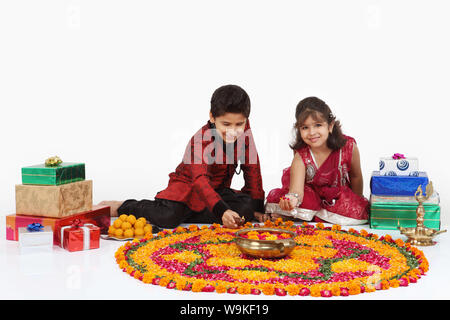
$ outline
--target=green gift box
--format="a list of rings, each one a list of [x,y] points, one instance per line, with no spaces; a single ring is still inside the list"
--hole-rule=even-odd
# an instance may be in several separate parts
[[[22,184],[47,185],[60,185],[85,180],[85,163],[63,162],[57,166],[51,167],[47,167],[43,164],[36,165],[24,167],[22,169]]]
[[[416,220],[417,218],[416,211],[418,203],[384,202],[371,202],[370,209],[370,227],[374,229],[397,230],[398,227],[403,227],[407,228],[412,227],[416,227]],[[437,230],[440,230],[440,208],[439,204],[425,203],[423,205],[425,210],[424,221],[424,225],[429,228]]]

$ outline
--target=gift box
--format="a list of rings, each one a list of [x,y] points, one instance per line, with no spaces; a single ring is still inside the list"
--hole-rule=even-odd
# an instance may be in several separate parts
[[[418,159],[410,157],[406,158],[382,157],[379,163],[379,171],[381,176],[419,176],[419,170]]]
[[[38,216],[33,216],[13,214],[6,216],[6,239],[18,241],[18,228],[27,226],[32,223],[39,223],[45,226],[51,227],[53,231],[53,239],[54,245],[60,246],[61,240],[60,233],[58,233],[61,227],[70,225],[74,219],[79,219],[85,223],[91,223],[99,227],[101,234],[107,234],[109,226],[111,225],[110,208],[109,206],[94,206],[91,210],[80,213],[79,214],[63,218],[50,218]]]
[[[60,218],[80,213],[92,209],[92,180],[87,180],[56,186],[32,185],[16,185],[15,189],[16,201],[16,214],[23,215],[29,215],[49,217]]]
[[[414,196],[396,196],[376,195],[372,194],[370,197],[370,203],[391,203],[389,202],[398,203],[406,203],[418,205],[418,203]],[[432,204],[439,205],[440,203],[440,198],[439,194],[435,190],[432,195],[424,203],[428,204]]]
[[[60,229],[61,247],[71,252],[87,250],[99,248],[100,238],[100,228],[92,224],[88,224],[82,223],[80,219],[76,219],[72,221],[71,225],[62,227]]]
[[[63,162],[57,166],[51,167],[42,164],[24,167],[21,169],[22,173],[22,184],[47,185],[59,185],[81,181],[85,180],[85,163]]]
[[[110,206],[95,206],[96,210],[92,210],[84,213],[62,219],[55,225],[54,232],[54,244],[61,246],[61,228],[67,226],[71,225],[75,219],[80,219],[84,223],[89,223],[94,225],[100,228],[100,234],[108,234],[108,230],[111,224],[110,210]]]
[[[18,239],[20,251],[22,253],[33,253],[48,252],[53,249],[53,232],[52,228],[48,226],[44,226],[38,223],[32,223],[26,227],[22,227],[18,228]]]
[[[395,230],[400,226],[405,228],[416,227],[417,223],[416,222],[417,217],[416,210],[419,203],[385,202],[380,201],[376,202],[370,202],[370,228],[375,229]],[[440,207],[438,204],[428,203],[423,204],[425,210],[424,221],[425,226],[432,229],[439,230],[440,228]]]
[[[428,177],[426,172],[421,172],[416,176],[382,176],[379,171],[374,171],[372,174],[370,183],[371,193],[375,195],[405,196],[414,196],[415,193],[420,185],[422,186],[422,190],[426,191],[426,186],[428,183]]]

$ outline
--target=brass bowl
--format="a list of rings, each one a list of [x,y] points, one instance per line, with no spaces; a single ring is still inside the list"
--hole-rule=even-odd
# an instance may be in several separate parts
[[[236,244],[239,249],[245,254],[255,257],[262,258],[278,258],[283,257],[287,255],[292,252],[296,245],[294,238],[298,235],[291,231],[283,229],[273,228],[246,228],[236,232]],[[241,236],[241,235],[251,231],[265,232],[278,233],[286,233],[291,235],[291,238],[275,240],[257,240],[245,238]]]

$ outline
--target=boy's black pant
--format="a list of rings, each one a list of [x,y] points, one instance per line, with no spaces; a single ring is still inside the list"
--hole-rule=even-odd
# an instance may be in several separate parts
[[[128,199],[118,208],[118,214],[133,214],[136,218],[145,217],[150,223],[162,228],[172,229],[178,226],[182,223],[203,223],[208,224],[217,223],[222,224],[222,219],[207,209],[199,212],[192,211],[187,205],[181,202],[163,199],[147,200],[142,200],[138,201],[133,199]],[[229,188],[217,189],[216,191],[228,205],[230,209],[236,212],[248,222],[253,220],[255,210],[252,199],[248,194],[238,193]]]

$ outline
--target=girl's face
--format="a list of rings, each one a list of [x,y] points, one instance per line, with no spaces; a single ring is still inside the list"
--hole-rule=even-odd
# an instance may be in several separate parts
[[[330,124],[323,120],[319,118],[315,119],[310,115],[298,129],[300,133],[301,137],[305,143],[314,148],[319,148],[325,146],[329,135],[333,129],[334,123]]]

